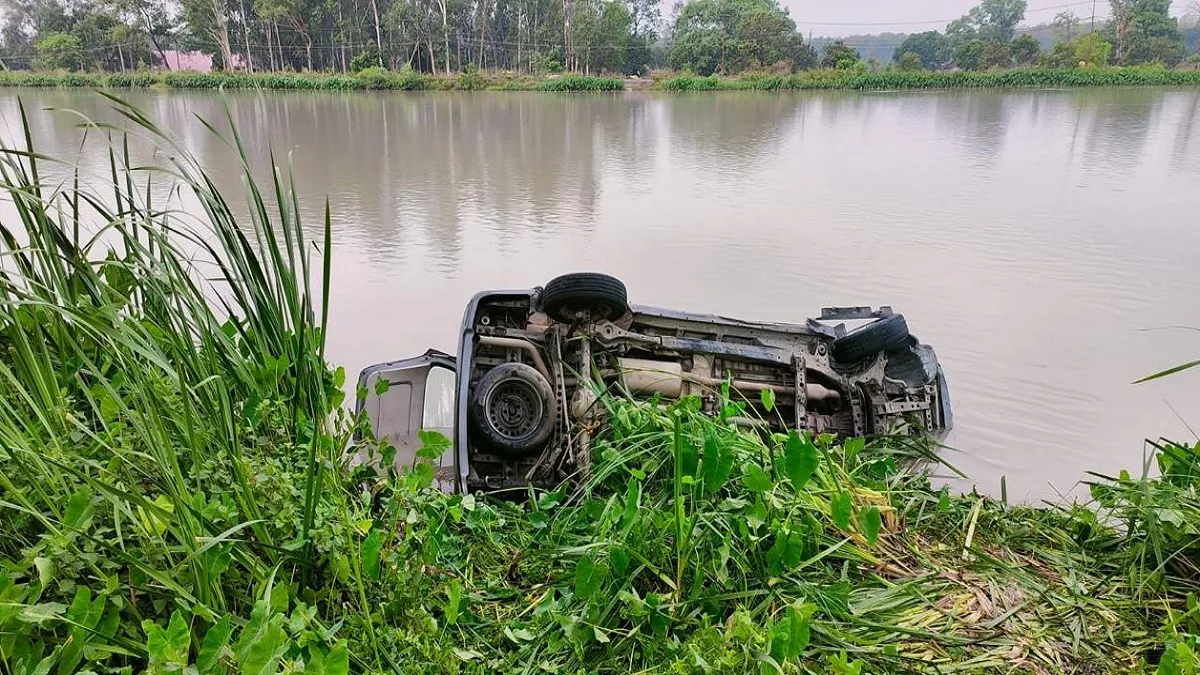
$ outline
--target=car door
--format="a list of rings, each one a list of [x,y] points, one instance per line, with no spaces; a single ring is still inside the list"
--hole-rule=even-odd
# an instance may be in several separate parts
[[[379,463],[379,449],[388,445],[396,449],[392,465],[398,469],[411,467],[422,444],[417,431],[424,430],[437,431],[451,440],[451,446],[435,463],[435,478],[440,488],[450,491],[455,490],[457,474],[456,457],[453,444],[455,411],[456,357],[431,349],[422,356],[367,367],[359,374],[356,412],[364,416],[379,444],[364,443],[361,434],[357,441],[356,461]]]

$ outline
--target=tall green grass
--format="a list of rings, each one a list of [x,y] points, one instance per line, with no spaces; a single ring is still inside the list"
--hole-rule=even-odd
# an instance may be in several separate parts
[[[1092,504],[1038,509],[939,489],[926,476],[932,448],[909,438],[850,440],[742,428],[746,406],[715,390],[719,414],[702,414],[699,400],[634,400],[606,390],[588,480],[502,499],[439,492],[430,462],[444,453],[450,440],[429,433],[414,465],[381,472],[344,461],[352,433],[361,430],[368,455],[389,456],[389,449],[340,408],[344,375],[326,364],[323,342],[329,283],[330,215],[308,228],[284,167],[264,186],[256,186],[236,132],[219,133],[246,172],[245,210],[233,206],[185,149],[137,109],[112,100],[134,134],[160,147],[150,162],[111,126],[86,123],[87,147],[110,157],[107,177],[83,176],[39,153],[31,137],[0,151],[0,184],[11,203],[0,230],[0,672],[27,675],[71,673],[622,672],[675,673],[1196,672],[1200,461],[1195,447],[1160,443],[1138,476],[1096,477]]]
[[[312,268],[312,242],[329,249],[329,220],[306,231],[290,183],[281,176],[267,193],[248,181],[249,219],[240,218],[188,152],[138,110],[114,100],[114,109],[162,150],[160,166],[136,165],[124,141],[106,142],[110,129],[90,124],[91,152],[108,152],[110,170],[106,192],[84,187],[71,169],[37,153],[32,141],[0,151],[0,183],[14,211],[0,226],[0,527],[5,573],[0,578],[0,626],[5,634],[0,660],[7,672],[73,671],[91,660],[114,668],[155,658],[154,620],[179,612],[185,623],[173,632],[226,631],[265,599],[275,611],[314,593],[318,567],[333,535],[324,523],[330,509],[344,509],[340,450],[345,441],[330,424],[339,389],[323,361],[324,339],[315,312],[327,306],[328,266]],[[199,204],[199,225],[172,204],[153,202],[151,184],[164,181]],[[240,139],[234,134],[225,138],[240,154]]]

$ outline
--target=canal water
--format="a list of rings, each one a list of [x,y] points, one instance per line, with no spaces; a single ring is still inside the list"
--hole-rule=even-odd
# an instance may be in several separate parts
[[[269,152],[291,166],[309,221],[316,230],[326,198],[332,207],[334,250],[329,356],[353,373],[367,364],[413,355],[431,347],[453,351],[463,305],[480,288],[532,287],[566,271],[602,270],[625,279],[634,302],[755,319],[801,321],[826,305],[889,304],[906,315],[915,335],[935,346],[950,382],[957,422],[945,458],[972,477],[958,486],[996,493],[1004,475],[1010,499],[1048,499],[1083,494],[1077,483],[1090,471],[1140,470],[1147,437],[1195,438],[1188,426],[1200,429],[1200,371],[1138,386],[1132,381],[1200,353],[1200,89],[1082,89],[1078,90],[878,93],[548,95],[503,93],[297,93],[133,92],[127,96],[171,129],[233,195],[241,191],[234,155],[194,117],[223,121],[227,107],[266,178]],[[114,119],[108,100],[85,90],[0,90],[0,121],[13,135],[19,96],[28,109],[39,150],[98,169],[108,158],[79,147],[78,116],[45,108],[67,108],[93,118]]]

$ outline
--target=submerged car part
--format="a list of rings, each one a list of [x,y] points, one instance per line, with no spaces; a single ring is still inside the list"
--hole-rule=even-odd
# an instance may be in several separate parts
[[[417,388],[427,386],[429,368],[446,368],[450,357],[430,352],[424,358],[369,368],[360,377],[360,409],[367,417],[377,437],[396,448],[396,464],[413,462],[415,430],[424,425],[450,429],[455,443],[452,457],[443,458],[439,479],[452,477],[455,490],[494,490],[528,485],[551,486],[589,471],[591,435],[600,420],[597,392],[655,395],[669,400],[696,395],[706,411],[718,412],[721,386],[728,384],[732,395],[745,400],[750,411],[741,424],[782,428],[784,424],[809,431],[847,436],[884,434],[907,429],[938,436],[952,425],[946,382],[933,350],[911,335],[904,317],[888,308],[828,308],[805,324],[763,323],[629,305],[625,286],[617,279],[601,274],[571,274],[553,280],[540,289],[481,292],[468,305],[462,328],[452,415],[445,419],[416,422],[410,417],[428,412],[416,405]],[[774,392],[774,410],[767,412],[762,402],[764,390]],[[392,383],[381,396],[372,385],[382,377]],[[845,321],[862,322],[856,329],[846,330]],[[388,395],[392,386],[408,392]],[[403,410],[411,419],[398,422]]]

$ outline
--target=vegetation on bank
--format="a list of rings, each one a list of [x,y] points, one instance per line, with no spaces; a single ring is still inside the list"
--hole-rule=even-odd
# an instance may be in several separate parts
[[[90,176],[50,190],[42,183],[71,171],[25,147],[0,152],[0,186],[13,203],[0,226],[0,454],[0,671],[17,675],[73,673],[624,672],[682,673],[1117,672],[1195,673],[1199,665],[1198,549],[1200,457],[1195,447],[1167,444],[1153,448],[1160,478],[1144,470],[1097,480],[1088,506],[1030,508],[935,488],[917,462],[930,458],[924,445],[901,438],[846,441],[793,433],[764,435],[726,421],[747,414],[726,392],[717,418],[699,413],[698,401],[635,401],[608,394],[589,481],[506,500],[434,490],[432,461],[449,447],[446,438],[430,433],[415,465],[381,474],[345,461],[348,442],[361,423],[342,409],[343,371],[326,365],[323,328],[328,311],[330,215],[307,229],[284,170],[266,187],[247,180],[250,219],[241,219],[187,152],[138,110],[117,102],[118,110],[162,148],[156,167],[129,156],[122,138],[111,139],[108,185]],[[172,181],[200,207],[198,223],[151,199],[147,181]],[[370,457],[391,454],[363,428]],[[105,144],[109,130],[96,127],[87,142]]]
[[[777,0],[686,0],[664,22],[658,0],[515,0],[499,3],[482,0],[352,0],[236,0],[0,0],[0,67],[16,70],[135,73],[147,69],[208,69],[210,59],[215,70],[262,72],[327,72],[347,76],[374,67],[396,72],[406,68],[450,79],[469,71],[509,71],[532,77],[568,73],[642,76],[666,68],[706,75],[767,71],[785,74],[822,68],[882,70],[892,64],[901,70],[983,70],[1038,66],[1178,64],[1200,41],[1200,10],[1187,10],[1182,21],[1172,17],[1170,0],[1107,0],[1109,21],[1091,22],[1088,35],[1068,3],[1041,39],[1023,32],[1027,0],[985,0],[943,29],[879,40],[807,38],[814,31],[803,16],[794,16]],[[897,18],[912,25],[935,24],[916,14]]]
[[[224,89],[343,91],[393,90],[398,91],[484,91],[606,92],[626,89],[623,79],[569,75],[541,78],[504,73],[467,72],[451,77],[427,75],[408,69],[397,72],[374,68],[352,75],[297,73],[192,73],[188,72],[91,74],[83,73],[0,71],[0,86],[27,87],[50,87]],[[647,82],[647,87],[667,91],[884,90],[923,89],[1076,87],[1095,86],[1184,86],[1200,84],[1200,70],[1180,70],[1155,67],[1101,68],[1036,68],[981,72],[963,71],[918,71],[816,70],[793,74],[751,73],[736,77],[702,76],[689,73],[662,76]]]
[[[390,71],[379,68],[370,68],[351,75],[320,73],[172,72],[94,73],[0,71],[0,86],[35,87],[88,87],[130,88],[163,87],[179,89],[222,89],[314,90],[335,91],[387,90],[420,91],[467,91],[490,90],[525,91],[618,91],[624,89],[623,80],[615,78],[572,75],[539,78],[508,73],[488,73],[472,70],[452,76],[439,76],[422,73],[409,69]]]
[[[991,88],[1114,86],[1175,86],[1200,84],[1200,70],[1177,70],[1158,67],[1098,68],[1035,68],[980,72],[968,71],[896,71],[878,72],[842,70],[809,71],[792,75],[750,74],[737,77],[702,76],[683,74],[660,80],[655,86],[668,91],[755,90],[764,91],[817,89],[868,90]]]

